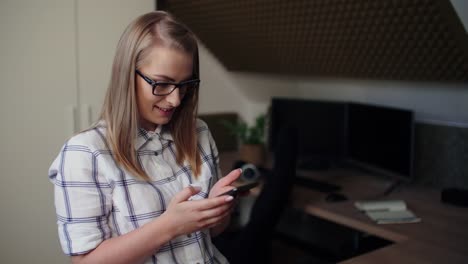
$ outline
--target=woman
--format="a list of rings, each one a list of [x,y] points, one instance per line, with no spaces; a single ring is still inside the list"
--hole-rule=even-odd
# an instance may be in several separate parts
[[[55,200],[60,241],[64,252],[72,257],[72,263],[227,263],[227,261],[213,245],[210,239],[224,230],[228,223],[233,197],[221,194],[233,188],[231,184],[240,176],[240,170],[235,170],[219,180],[218,152],[206,124],[196,118],[198,100],[199,74],[198,47],[193,33],[167,13],[156,11],[141,16],[130,24],[119,41],[112,69],[112,75],[99,122],[89,129],[74,136],[68,140],[51,166],[49,176],[55,187]]]

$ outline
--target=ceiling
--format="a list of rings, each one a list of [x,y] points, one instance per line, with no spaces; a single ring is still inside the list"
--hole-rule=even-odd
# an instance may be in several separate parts
[[[168,10],[190,27],[207,47],[225,66],[228,70],[235,71],[325,77],[336,77],[366,79],[457,82],[468,83],[468,36],[449,0],[309,0],[243,0],[229,1],[207,0],[190,1],[180,0],[167,0],[156,3],[159,9]]]

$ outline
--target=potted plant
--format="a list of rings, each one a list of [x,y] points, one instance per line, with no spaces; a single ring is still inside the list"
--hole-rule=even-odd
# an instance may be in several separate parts
[[[262,166],[265,160],[265,115],[262,114],[256,118],[255,123],[250,127],[245,121],[239,120],[235,123],[224,121],[222,122],[232,135],[236,136],[239,142],[239,149],[240,159],[248,163],[251,163],[257,166]]]

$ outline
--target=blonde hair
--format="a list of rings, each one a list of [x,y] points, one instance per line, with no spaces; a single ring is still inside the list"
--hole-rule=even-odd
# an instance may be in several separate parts
[[[133,174],[144,180],[149,180],[150,178],[138,161],[135,145],[139,123],[135,84],[135,70],[144,65],[153,45],[162,45],[181,50],[193,54],[193,78],[199,78],[198,46],[194,33],[168,13],[161,11],[155,11],[140,16],[129,25],[122,35],[118,44],[112,68],[111,78],[102,110],[100,119],[105,121],[107,128],[106,139],[117,163]],[[168,125],[175,143],[177,154],[176,159],[178,164],[182,166],[185,160],[189,163],[195,177],[199,175],[201,168],[201,160],[197,144],[196,119],[198,104],[198,86],[184,97],[180,105],[175,111],[171,120]]]

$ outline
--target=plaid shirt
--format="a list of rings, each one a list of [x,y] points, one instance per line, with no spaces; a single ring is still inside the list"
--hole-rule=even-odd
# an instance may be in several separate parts
[[[203,190],[191,199],[203,199],[207,197],[210,189],[221,175],[218,165],[218,152],[208,127],[203,121],[197,120],[198,145],[202,161],[202,172],[196,180],[188,163],[180,167],[176,162],[176,149],[171,135],[164,126],[159,126],[153,133],[140,129],[136,142],[138,160],[145,171],[151,178],[150,182],[140,180],[116,164],[109,148],[105,141],[105,125],[81,133],[68,140],[49,169],[49,177],[55,186],[55,204],[58,222],[58,229],[61,246],[65,254],[73,256],[87,253],[95,248],[104,240],[130,232],[159,217],[166,209],[173,196],[190,184],[201,186]],[[203,230],[190,234],[176,237],[158,250],[144,263],[228,263],[226,259],[212,244],[209,230]]]

